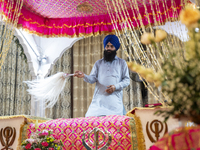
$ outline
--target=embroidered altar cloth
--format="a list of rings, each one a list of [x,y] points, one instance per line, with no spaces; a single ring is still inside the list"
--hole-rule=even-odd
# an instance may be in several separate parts
[[[112,137],[112,141],[109,147],[108,146],[108,150],[133,150],[138,149],[137,138],[135,123],[133,118],[127,116],[111,115],[110,116],[98,117],[75,118],[67,119],[58,119],[52,120],[42,123],[39,124],[39,128],[38,129],[36,129],[40,131],[45,129],[48,130],[52,129],[54,133],[59,136],[59,139],[63,142],[64,146],[63,150],[80,150],[80,149],[86,150],[82,143],[82,139],[83,131],[85,131],[90,132],[93,128],[97,127],[103,131],[107,130],[111,133]],[[31,133],[36,131],[35,126],[35,124],[30,124],[27,130],[27,134],[28,138],[30,137]],[[100,135],[100,139],[101,141],[104,137]],[[94,135],[90,137],[94,139]],[[90,146],[92,146],[91,143]]]

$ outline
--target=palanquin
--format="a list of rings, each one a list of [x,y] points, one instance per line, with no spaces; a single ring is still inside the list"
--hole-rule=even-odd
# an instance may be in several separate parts
[[[15,150],[21,149],[20,145],[23,140],[29,137],[31,133],[36,131],[35,127],[35,123],[38,122],[38,126],[37,130],[45,130],[43,129],[51,130],[58,135],[60,139],[63,143],[66,150],[71,149],[86,149],[83,145],[82,140],[82,136],[84,131],[87,133],[94,129],[96,127],[103,131],[107,131],[111,133],[112,141],[107,149],[114,150],[118,149],[121,150],[133,150],[137,149],[142,150],[148,149],[158,140],[163,137],[164,134],[178,127],[179,123],[177,119],[171,118],[166,122],[168,123],[163,123],[163,118],[159,116],[154,115],[155,111],[164,108],[135,108],[127,113],[127,116],[123,116],[115,115],[100,117],[73,118],[65,119],[63,118],[51,120],[45,118],[41,118],[29,116],[8,116],[0,117],[0,129],[3,131],[6,127],[10,127],[14,132],[14,127],[16,131],[14,142],[9,146]],[[5,136],[0,134],[1,141],[5,141]],[[0,149],[4,147],[4,143],[0,142]],[[103,135],[100,135],[99,140],[103,139]],[[89,144],[93,149],[94,145]],[[88,143],[87,138],[85,143]],[[91,136],[91,138],[95,138]],[[105,143],[107,139],[105,139]],[[11,141],[12,139],[8,140]]]

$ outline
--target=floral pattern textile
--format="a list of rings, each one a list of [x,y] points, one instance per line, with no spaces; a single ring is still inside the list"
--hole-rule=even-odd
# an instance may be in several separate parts
[[[194,150],[200,150],[200,126],[196,126],[194,127],[184,127],[176,129],[167,134],[153,145],[149,150]]]
[[[1,102],[0,116],[14,115],[18,115],[23,114],[29,115],[31,114],[30,110],[31,106],[31,97],[26,91],[28,87],[27,87],[25,83],[22,82],[25,80],[31,80],[31,76],[29,66],[28,68],[28,63],[25,62],[24,58],[20,56],[20,54],[23,50],[22,46],[19,44],[19,40],[15,37],[13,39],[5,61],[0,71],[0,104]]]

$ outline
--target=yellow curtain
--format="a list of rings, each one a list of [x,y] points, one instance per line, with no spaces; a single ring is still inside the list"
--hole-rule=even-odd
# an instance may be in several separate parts
[[[5,61],[0,71],[0,101],[1,105],[0,112],[0,116],[9,115],[15,115],[24,114],[28,115],[30,114],[31,102],[31,98],[26,91],[27,87],[25,83],[22,82],[25,80],[32,80],[31,78],[30,71],[28,67],[28,65],[23,59],[23,57],[20,57],[20,54],[23,49],[18,40],[15,36],[12,41],[11,46],[9,50]]]
[[[45,116],[48,118],[54,118],[52,119],[61,118],[70,118],[71,116],[71,83],[72,77],[70,77],[66,79],[67,81],[64,89],[59,98],[59,99],[53,107],[54,108],[47,108],[45,112]],[[72,51],[73,50],[69,49],[68,50],[67,49],[59,60],[58,58],[58,60],[53,67],[49,76],[50,76],[57,73],[57,72],[61,72],[70,73],[72,72],[72,65],[71,61],[72,59],[71,55]]]
[[[104,49],[103,44],[104,35],[101,35],[101,36],[85,38],[75,43],[73,47],[73,69],[74,71],[78,70],[82,71],[86,74],[90,74],[92,68],[95,62],[103,57],[103,53]],[[79,117],[84,117],[87,110],[92,100],[95,84],[90,84],[83,81],[83,79],[75,78],[73,78],[73,116],[74,118]],[[124,89],[123,97],[123,101],[126,109],[128,111],[132,109],[134,107],[142,107],[143,103],[141,91],[141,83],[133,80],[131,78],[130,86]],[[117,52],[117,56],[121,58],[125,58],[124,53],[120,48]],[[133,79],[137,78],[134,75]]]

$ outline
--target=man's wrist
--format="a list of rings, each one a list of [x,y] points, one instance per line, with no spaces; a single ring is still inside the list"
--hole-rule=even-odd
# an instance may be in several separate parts
[[[87,80],[87,76],[88,75],[84,74],[83,79],[86,80]]]
[[[120,89],[119,88],[117,84],[115,86],[114,84],[115,90],[116,90]]]

